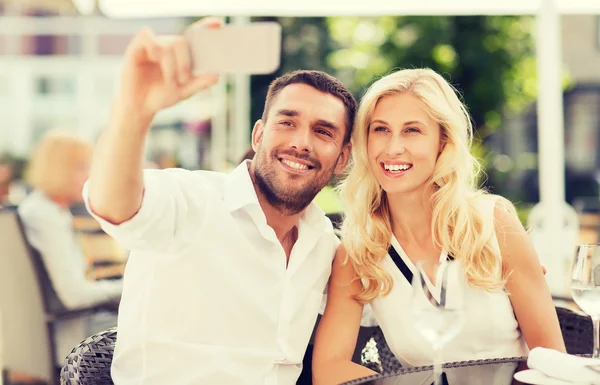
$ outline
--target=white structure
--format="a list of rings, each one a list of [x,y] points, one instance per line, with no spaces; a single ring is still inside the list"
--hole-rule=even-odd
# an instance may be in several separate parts
[[[562,64],[560,26],[560,16],[557,12],[555,0],[543,0],[537,16],[537,29],[536,34],[538,89],[544,92],[538,92],[538,160],[540,195],[540,201],[533,211],[534,214],[530,220],[533,241],[539,256],[548,269],[546,277],[550,290],[554,295],[566,297],[569,293],[569,281],[565,269],[573,254],[577,238],[573,236],[572,232],[579,229],[576,212],[565,201],[565,180],[564,167],[565,163],[564,146],[564,119],[561,77]],[[567,216],[572,226],[564,226]],[[569,237],[565,236],[568,231]]]
[[[529,15],[538,13],[543,0],[490,0],[486,1],[460,0],[449,1],[441,0],[400,1],[374,0],[368,2],[352,2],[344,0],[307,0],[299,2],[291,2],[276,0],[257,0],[250,2],[243,0],[221,0],[217,2],[206,2],[182,0],[172,0],[168,2],[157,2],[149,3],[143,0],[97,0],[100,10],[109,17],[122,18],[203,15],[242,16],[262,16],[266,15],[298,17],[307,16],[371,16],[394,15]],[[564,14],[583,14],[598,13],[600,6],[596,0],[555,0],[558,11]]]
[[[122,55],[129,40],[144,26],[149,25],[159,34],[178,34],[190,22],[183,18],[176,18],[156,20],[113,20],[102,17],[52,17],[36,18],[20,16],[0,16],[0,55],[0,114],[3,118],[0,130],[0,152],[9,150],[17,155],[26,156],[41,134],[47,130],[55,128],[74,131],[90,140],[94,140],[107,122],[114,93],[120,77]],[[227,142],[228,134],[227,106],[225,88],[229,79],[225,78],[219,85],[209,92],[196,96],[161,113],[155,121],[156,125],[168,126],[182,121],[195,122],[211,120],[213,137],[209,151],[210,159],[205,164],[214,169],[222,169],[226,166],[229,146],[233,157],[238,157],[244,152],[249,144],[242,134],[237,135],[243,139],[230,146]],[[62,37],[62,55],[34,55],[31,51],[40,36]],[[239,118],[249,111],[248,98],[236,97],[238,114],[236,130],[247,132],[249,126],[248,119]],[[249,83],[245,78],[233,79],[239,88],[249,92]],[[186,140],[185,135],[182,141],[193,147],[196,141]],[[164,145],[164,140],[158,138],[154,146]],[[195,154],[192,147],[187,154]]]

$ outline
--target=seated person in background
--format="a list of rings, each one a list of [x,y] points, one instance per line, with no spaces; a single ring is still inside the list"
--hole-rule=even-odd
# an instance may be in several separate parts
[[[92,151],[92,147],[89,143],[67,134],[53,132],[44,136],[32,155],[28,174],[33,190],[18,207],[18,212],[23,222],[27,238],[31,245],[39,251],[55,291],[63,305],[69,309],[87,307],[102,303],[113,302],[117,306],[121,293],[123,280],[105,281],[91,281],[86,276],[86,259],[73,226],[73,217],[70,211],[70,207],[81,200],[81,191],[88,174]],[[77,323],[69,321],[57,325],[58,355],[60,362],[78,342],[90,335],[105,328],[116,325],[116,317],[105,315]],[[102,325],[97,325],[99,318],[105,318]],[[61,328],[65,334],[65,338],[61,337]],[[70,326],[63,326],[68,322]]]

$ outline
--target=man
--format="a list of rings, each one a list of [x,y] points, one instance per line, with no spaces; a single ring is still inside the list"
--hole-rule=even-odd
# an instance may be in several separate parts
[[[101,222],[103,229],[132,251],[126,270],[119,317],[119,335],[113,361],[112,374],[115,385],[212,384],[295,384],[302,368],[302,359],[318,314],[338,242],[330,222],[312,200],[331,177],[344,169],[350,156],[350,135],[356,112],[356,101],[342,83],[327,74],[314,71],[297,71],[276,79],[270,87],[262,119],[255,124],[252,134],[252,145],[257,154],[228,175],[212,172],[175,169],[142,171],[144,144],[148,129],[157,112],[217,83],[217,75],[192,76],[189,48],[181,37],[157,38],[149,31],[143,31],[133,39],[126,53],[123,79],[114,104],[110,123],[98,143],[89,181],[84,190],[88,210]],[[219,27],[220,20],[205,19],[201,22],[207,27]]]

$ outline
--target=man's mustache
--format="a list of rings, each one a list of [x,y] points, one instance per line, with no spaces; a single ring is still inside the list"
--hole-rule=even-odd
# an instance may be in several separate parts
[[[306,161],[306,162],[310,163],[311,166],[316,169],[320,169],[322,167],[321,166],[320,162],[309,155],[305,153],[302,153],[291,150],[282,150],[284,151],[279,151],[276,153],[276,157],[279,157],[281,155],[285,155],[293,157],[297,159]]]

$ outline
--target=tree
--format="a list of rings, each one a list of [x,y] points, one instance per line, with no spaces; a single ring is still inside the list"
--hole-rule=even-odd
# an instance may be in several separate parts
[[[328,27],[339,48],[328,55],[327,60],[334,69],[347,72],[346,80],[355,92],[362,93],[372,80],[385,74],[396,68],[428,67],[442,74],[461,91],[464,100],[473,118],[475,126],[484,137],[499,127],[504,107],[519,111],[534,101],[536,93],[534,43],[531,35],[533,19],[529,17],[513,16],[406,16],[373,18],[345,17],[328,19]]]
[[[255,122],[262,114],[269,84],[277,77],[284,73],[298,69],[308,69],[325,71],[334,75],[337,71],[327,64],[326,58],[334,49],[334,42],[327,26],[327,19],[322,17],[301,18],[281,17],[264,17],[260,18],[253,18],[252,21],[277,21],[282,27],[281,65],[276,73],[267,75],[256,75],[251,77],[251,122]]]
[[[282,53],[282,64],[277,74],[253,77],[252,90],[266,95],[265,89],[273,78],[286,71],[299,68],[324,70],[342,79],[358,97],[373,80],[397,68],[429,67],[442,74],[460,90],[473,117],[476,129],[483,130],[484,136],[498,129],[505,106],[517,112],[535,100],[536,92],[534,45],[532,35],[533,18],[517,16],[388,16],[375,18],[355,17],[311,18],[268,18],[279,22],[283,28]],[[263,100],[257,94],[253,101]],[[253,119],[261,115],[254,112]]]

